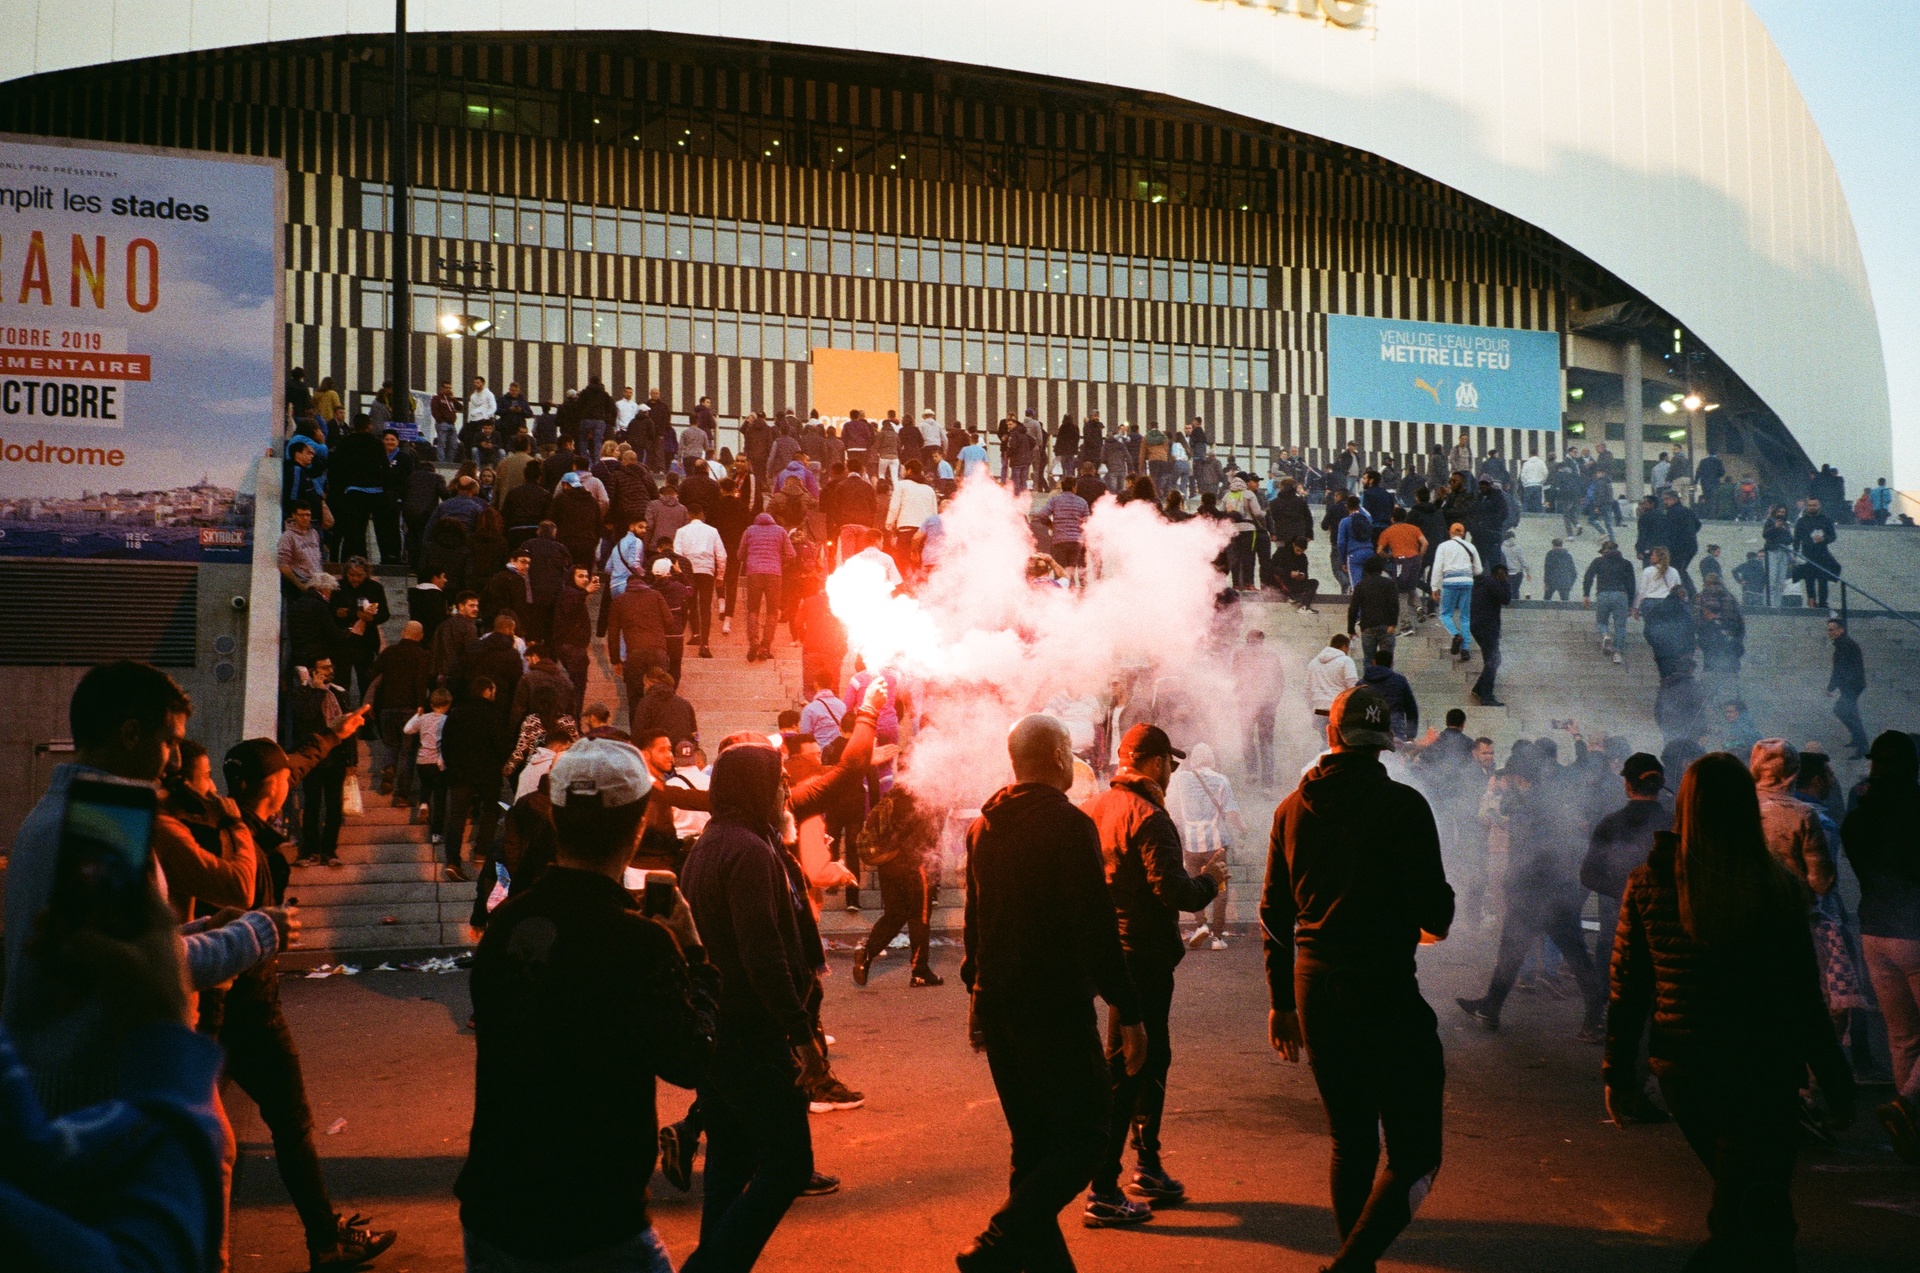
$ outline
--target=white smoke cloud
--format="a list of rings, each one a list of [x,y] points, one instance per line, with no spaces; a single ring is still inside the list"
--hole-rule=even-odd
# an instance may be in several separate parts
[[[1209,740],[1226,756],[1238,757],[1249,686],[1236,683],[1228,645],[1239,637],[1238,621],[1216,635],[1214,598],[1226,582],[1212,566],[1229,533],[1222,523],[1200,519],[1168,524],[1145,502],[1101,501],[1084,527],[1092,566],[1080,591],[1026,581],[1027,566],[1037,547],[1026,520],[1026,499],[986,479],[967,481],[943,514],[944,536],[938,563],[914,595],[894,595],[879,567],[851,560],[826,581],[830,603],[848,630],[850,647],[872,666],[894,668],[916,698],[924,726],[913,743],[905,782],[936,803],[971,809],[1009,778],[1005,732],[1021,715],[1048,707],[1083,726],[1103,714],[1117,681],[1132,687],[1128,719],[1150,719],[1170,730],[1177,746]]]

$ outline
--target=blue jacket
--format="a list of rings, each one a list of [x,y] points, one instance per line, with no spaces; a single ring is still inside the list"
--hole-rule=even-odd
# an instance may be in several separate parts
[[[1417,735],[1419,726],[1419,707],[1410,683],[1406,677],[1393,669],[1370,663],[1362,674],[1362,683],[1378,692],[1386,701],[1390,710],[1390,726],[1395,737],[1404,741],[1413,739]]]
[[[1340,522],[1336,534],[1336,547],[1338,558],[1344,562],[1356,551],[1362,548],[1371,549],[1374,538],[1374,526],[1366,511],[1362,509],[1351,513]]]

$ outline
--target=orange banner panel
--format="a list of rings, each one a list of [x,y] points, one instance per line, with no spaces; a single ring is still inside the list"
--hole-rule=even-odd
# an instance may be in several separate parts
[[[810,406],[825,416],[844,418],[854,409],[862,410],[870,419],[881,420],[889,410],[900,410],[900,371],[898,353],[815,348],[811,350],[812,389]]]

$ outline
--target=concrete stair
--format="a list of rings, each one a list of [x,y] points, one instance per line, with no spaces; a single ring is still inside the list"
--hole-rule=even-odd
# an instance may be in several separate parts
[[[295,866],[286,895],[299,906],[303,928],[299,964],[342,959],[354,952],[434,950],[469,945],[468,919],[474,895],[474,884],[444,881],[425,825],[410,825],[407,810],[388,807],[388,800],[375,794],[370,788],[362,791],[367,809],[343,825],[339,848],[340,866]]]

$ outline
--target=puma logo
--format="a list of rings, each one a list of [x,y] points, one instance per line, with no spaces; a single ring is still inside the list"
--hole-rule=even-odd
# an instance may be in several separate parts
[[[1428,383],[1424,378],[1416,377],[1415,384],[1416,388],[1426,392],[1434,399],[1436,406],[1440,406],[1440,390],[1444,385],[1444,379],[1437,385]]]

